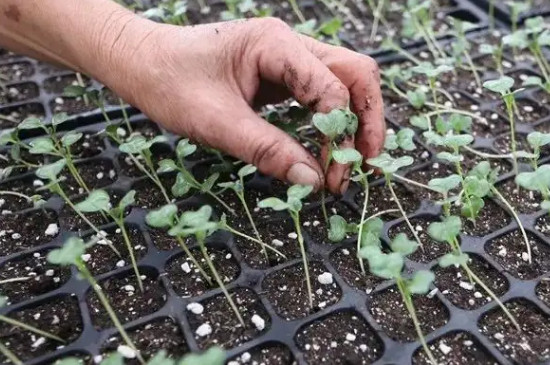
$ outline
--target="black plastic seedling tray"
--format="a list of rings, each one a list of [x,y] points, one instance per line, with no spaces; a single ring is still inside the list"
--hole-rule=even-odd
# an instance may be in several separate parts
[[[530,11],[519,14],[519,22],[523,23],[526,19],[537,16],[546,16],[550,15],[550,3],[545,0],[533,0],[534,5]],[[511,24],[511,14],[510,7],[506,3],[506,1],[498,1],[494,0],[494,13],[496,18],[501,21],[507,24]],[[472,3],[487,12],[489,12],[491,2],[488,0],[468,0]]]
[[[238,264],[238,275],[227,287],[231,290],[248,288],[258,300],[256,305],[265,315],[266,329],[238,345],[227,348],[228,360],[247,352],[255,355],[264,348],[283,348],[281,364],[310,364],[324,362],[314,358],[314,351],[306,349],[304,330],[315,328],[315,335],[329,341],[341,334],[323,331],[323,324],[343,316],[355,316],[368,347],[361,357],[335,347],[326,363],[357,364],[365,363],[384,364],[411,364],[422,350],[418,342],[397,340],[373,315],[374,303],[394,285],[392,281],[381,281],[365,290],[349,280],[334,258],[344,250],[352,250],[355,244],[352,238],[338,245],[319,241],[305,231],[309,260],[318,264],[333,275],[339,296],[337,301],[301,318],[288,320],[281,315],[265,293],[265,279],[301,263],[299,257],[265,269],[252,267],[244,258],[240,247],[230,233],[216,233],[207,243],[212,249],[221,248],[229,252]],[[152,239],[152,231],[144,224],[145,209],[134,207],[125,222],[143,235],[147,252],[139,259],[140,270],[147,275],[163,294],[162,304],[157,310],[126,323],[125,328],[132,330],[170,317],[183,337],[185,350],[199,351],[201,347],[195,335],[194,320],[186,307],[191,302],[206,302],[221,295],[221,289],[208,290],[199,296],[183,297],[178,294],[167,272],[167,266],[182,255],[181,249],[160,249]],[[117,334],[114,328],[96,329],[87,300],[90,286],[78,278],[75,269],[55,289],[0,309],[0,314],[12,315],[26,309],[37,308],[60,298],[71,298],[76,304],[80,322],[70,325],[81,330],[74,340],[63,347],[38,357],[29,356],[27,364],[47,364],[66,356],[79,356],[89,361],[101,353],[106,342]],[[517,363],[506,348],[491,334],[481,332],[485,317],[501,310],[493,300],[472,310],[460,307],[439,290],[432,294],[445,320],[432,331],[425,332],[428,343],[463,333],[471,340],[480,360],[503,364]],[[540,315],[540,324],[550,321],[550,303],[543,302],[535,292],[543,280],[550,279],[550,270],[541,269],[540,273],[521,279],[488,250],[491,242],[519,229],[516,221],[510,218],[508,223],[480,237],[464,235],[460,237],[462,249],[483,262],[503,277],[505,291],[500,297],[501,302],[519,301]],[[10,108],[34,104],[48,120],[53,113],[51,104],[59,94],[46,92],[43,82],[52,77],[72,74],[66,71],[45,69],[43,64],[26,58],[0,54],[0,67],[17,62],[29,63],[35,73],[14,83],[9,82],[9,87],[28,82],[34,83],[40,92],[35,97],[1,106],[0,113]],[[19,251],[0,257],[0,272],[6,264],[32,257],[37,252],[43,253],[62,245],[65,239],[74,234],[62,223],[63,203],[57,196],[48,200],[45,209],[54,213],[61,230],[54,239],[37,242]],[[124,175],[120,162],[121,154],[106,137],[101,140],[103,148],[99,154],[79,162],[98,167],[101,161],[110,162],[117,176],[102,188],[122,195],[144,179]],[[74,120],[63,125],[63,130],[76,129],[94,134],[106,127],[98,110],[91,110],[74,116]],[[540,247],[550,252],[550,239],[536,228],[537,222],[548,213],[536,210],[519,216],[528,233]],[[419,199],[419,204],[408,217],[436,220],[440,217],[440,208],[429,200]],[[268,194],[281,191],[273,180],[258,173],[248,184],[250,188]],[[429,157],[416,163],[406,172],[406,176],[437,164],[435,149],[421,143],[417,137],[416,144],[429,153]],[[359,216],[360,190],[353,186],[337,203]],[[130,274],[133,270],[128,265],[97,275],[99,282]],[[179,207],[193,209],[212,201],[202,196],[192,196],[178,202]],[[473,146],[494,152],[497,136],[477,137]],[[408,270],[437,268],[437,260],[413,261],[409,259],[406,264]],[[402,218],[386,219],[383,238],[388,243],[392,231],[404,223]],[[31,172],[0,181],[0,187],[19,182],[23,185],[35,179]],[[523,135],[550,122],[548,116],[534,123],[518,125],[518,134]],[[319,212],[319,201],[313,201],[306,205],[302,215],[305,221]],[[209,158],[190,162],[188,167],[196,172],[215,161]],[[392,116],[393,105],[387,112],[389,126],[397,130],[406,124]],[[138,125],[147,121],[146,117],[129,108],[131,124]],[[506,72],[535,72],[529,63],[520,63]],[[160,131],[170,139],[162,151],[172,151],[179,137]],[[540,102],[534,90],[528,90],[521,97],[533,103]],[[496,111],[499,101],[478,105],[481,111]],[[380,57],[381,66],[403,61],[395,56]],[[286,215],[275,215],[270,218],[276,225],[285,226]],[[108,114],[115,119],[121,115],[120,108],[112,104]],[[461,0],[457,6],[461,9],[465,6],[479,17],[487,18]],[[417,197],[417,191],[399,183],[410,197]],[[511,179],[512,173],[506,173],[499,177],[499,183]],[[23,216],[37,210],[27,209],[20,212]],[[377,187],[382,181],[373,181],[372,186]],[[484,36],[483,31],[470,36]],[[542,344],[548,344],[548,339],[542,338]],[[549,156],[542,163],[550,163]],[[505,210],[499,203],[494,202],[499,208]],[[475,96],[464,96],[476,100]],[[10,127],[2,123],[1,128]],[[514,338],[506,337],[510,343]]]

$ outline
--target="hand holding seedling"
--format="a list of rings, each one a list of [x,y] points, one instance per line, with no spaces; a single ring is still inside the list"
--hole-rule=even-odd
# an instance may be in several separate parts
[[[260,171],[290,182],[321,187],[325,181],[332,192],[339,193],[347,189],[350,172],[350,165],[334,163],[327,169],[326,180],[323,167],[296,140],[258,116],[252,107],[293,97],[316,112],[327,113],[334,109],[350,107],[359,116],[359,126],[356,133],[345,140],[345,146],[356,147],[366,158],[375,157],[383,146],[384,134],[383,108],[377,65],[371,58],[342,48],[328,45],[295,33],[282,21],[272,18],[254,19],[185,27],[158,24],[130,12],[108,0],[85,0],[77,2],[63,1],[48,4],[34,1],[4,4],[12,10],[0,12],[1,46],[75,69],[96,78],[123,98],[171,131],[187,136],[192,140],[214,147],[256,166]]]

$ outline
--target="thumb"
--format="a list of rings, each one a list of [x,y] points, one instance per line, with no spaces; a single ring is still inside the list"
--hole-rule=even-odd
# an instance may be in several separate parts
[[[283,131],[258,116],[243,99],[236,99],[223,104],[233,106],[227,110],[218,110],[210,104],[201,111],[202,122],[194,124],[198,127],[190,137],[195,140],[221,150],[248,163],[255,165],[261,172],[289,182],[294,184],[311,185],[317,190],[324,185],[324,178],[321,167],[314,157],[296,140]]]

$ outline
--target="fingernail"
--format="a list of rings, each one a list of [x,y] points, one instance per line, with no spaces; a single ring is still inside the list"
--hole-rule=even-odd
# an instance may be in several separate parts
[[[288,181],[294,184],[309,185],[314,186],[317,190],[321,180],[319,175],[314,169],[307,165],[303,163],[296,163],[289,169],[286,176]]]
[[[343,195],[345,194],[349,186],[350,181],[351,169],[347,168],[343,175],[343,180],[340,187],[340,194]]]

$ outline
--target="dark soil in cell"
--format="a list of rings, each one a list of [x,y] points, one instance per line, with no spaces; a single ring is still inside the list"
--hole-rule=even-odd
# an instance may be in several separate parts
[[[106,240],[102,240],[87,250],[86,263],[93,275],[99,275],[115,269],[132,265],[130,256],[120,228],[116,227],[105,231],[108,235]],[[137,261],[147,253],[147,246],[142,233],[135,227],[126,227],[127,232],[134,255]],[[118,251],[119,255],[113,250],[113,246]],[[84,240],[88,242],[91,238]]]
[[[425,149],[415,140],[416,149],[412,151],[405,151],[400,148],[393,150],[387,152],[394,158],[399,158],[403,156],[409,156],[413,158],[414,162],[411,168],[420,164],[422,164],[430,160],[431,154]]]
[[[133,133],[141,135],[148,139],[151,139],[156,136],[162,134],[157,124],[148,120],[141,120],[136,122],[132,122],[130,125],[132,129],[131,133],[128,129],[125,123],[120,124],[119,128],[118,137],[121,138],[127,138]],[[110,142],[114,145],[117,143],[109,137]]]
[[[259,296],[251,289],[243,288],[239,288],[229,293],[235,303],[244,322],[244,328],[235,314],[225,296],[221,294],[200,303],[203,307],[203,312],[200,314],[195,314],[188,310],[186,314],[189,319],[190,325],[195,335],[199,348],[206,349],[212,346],[217,345],[226,348],[238,346],[246,342],[259,336],[270,327],[271,319],[267,312],[261,303]],[[211,327],[211,333],[206,335],[202,331],[205,325]]]
[[[531,233],[527,232],[532,252],[532,263],[529,263],[529,258],[525,241],[519,230],[517,230],[499,237],[489,242],[486,247],[486,251],[507,271],[514,276],[523,280],[530,280],[550,271],[550,248]]]
[[[148,178],[137,181],[132,187],[132,189],[136,190],[136,206],[146,209],[152,209],[160,207],[168,203],[167,202],[159,187]],[[164,174],[159,177],[161,182],[170,198],[171,196],[170,190],[175,181],[176,177],[174,174]]]
[[[175,237],[169,236],[166,230],[151,228],[150,226],[148,231],[152,242],[155,247],[160,250],[164,250],[168,251],[180,247],[178,242]],[[194,242],[194,238],[190,237],[183,238],[183,240],[188,247],[190,245]]]
[[[249,351],[243,353],[231,359],[228,364],[233,365],[243,365],[252,362],[252,364],[277,365],[294,365],[298,364],[294,360],[291,351],[284,345],[276,343],[269,343],[269,344],[256,347]],[[236,362],[234,364],[230,361]]]
[[[426,185],[428,185],[429,181],[435,178],[444,178],[455,173],[454,167],[442,162],[435,162],[423,169],[414,171],[407,173],[405,177],[416,182]],[[415,198],[423,200],[437,200],[441,198],[440,194],[427,189],[422,188],[415,185],[409,184],[408,187],[414,194]],[[400,197],[399,193],[397,197]]]
[[[65,87],[72,85],[79,85],[76,74],[68,74],[70,75],[58,76],[52,77],[44,81],[44,88],[46,92],[54,94],[63,94]],[[91,80],[82,74],[82,79],[86,87],[89,87],[91,84]]]
[[[536,221],[535,225],[535,229],[536,229],[547,237],[549,237],[550,239],[550,216],[545,214]]]
[[[89,224],[68,205],[64,205],[61,210],[59,217],[60,226],[72,232],[78,233],[80,235],[85,232],[94,229]],[[84,217],[97,228],[101,230],[101,227],[113,222],[111,218],[106,215],[105,216],[98,212],[96,213],[83,213]],[[78,198],[73,198],[73,202],[79,202],[86,197],[82,196]]]
[[[48,252],[36,252],[19,259],[15,259],[4,264],[0,269],[0,281],[6,282],[0,285],[0,290],[5,297],[13,304],[50,292],[62,286],[70,278],[70,270],[67,268],[62,268],[48,263],[46,257]]]
[[[5,87],[7,89],[0,88],[0,104],[6,104],[25,101],[38,97],[39,94],[38,87],[35,83],[30,82],[26,83],[20,84]]]
[[[119,154],[118,159],[119,165],[123,174],[130,177],[140,177],[146,175],[134,162],[127,154]],[[158,162],[164,159],[171,159],[175,160],[175,156],[169,146],[162,144],[156,144],[151,147],[151,151],[153,154],[152,162],[157,170],[158,166]],[[138,161],[142,166],[147,167],[145,160],[139,155],[134,155]]]
[[[282,256],[271,250],[267,249],[268,258],[266,258],[261,246],[257,243],[241,237],[234,236],[236,244],[243,256],[243,260],[249,265],[254,268],[265,268],[277,265],[291,259],[300,257],[300,250],[293,222],[289,219],[283,222],[281,221],[258,221],[257,228],[264,242],[277,250],[285,256]],[[250,230],[247,234],[253,234]]]
[[[104,151],[105,147],[102,137],[101,137],[94,132],[83,132],[83,137],[77,142],[71,146],[71,152],[73,157],[78,158],[88,158],[96,156],[100,154]]]
[[[186,354],[189,350],[181,330],[172,319],[167,318],[163,318],[138,327],[134,329],[127,331],[132,341],[140,351],[141,355],[147,360],[154,356],[158,351],[163,350],[172,358],[179,358]],[[115,336],[108,339],[102,346],[102,354],[105,356],[117,351],[117,347],[125,344],[119,336]],[[135,365],[140,364],[136,359],[125,359],[124,363]]]
[[[475,223],[471,220],[463,216],[461,217],[463,225],[462,228],[462,232],[469,235],[479,237],[487,235],[500,229],[506,226],[512,221],[512,217],[501,207],[489,198],[484,199],[485,205],[481,210],[479,214],[475,219]],[[452,205],[451,214],[461,216],[461,207],[457,207],[456,205]]]
[[[386,114],[389,119],[393,122],[399,125],[404,127],[415,128],[415,127],[411,125],[409,121],[412,116],[417,115],[423,114],[429,111],[428,109],[422,109],[418,110],[409,104],[403,104],[386,110]]]
[[[4,82],[11,82],[22,81],[27,79],[31,77],[35,72],[34,68],[30,62],[22,61],[24,62],[15,62],[0,66],[0,74],[1,74],[8,79]]]
[[[453,88],[471,93],[475,93],[479,91],[479,88],[475,80],[474,75],[471,71],[460,68],[455,68],[456,74],[452,72],[448,72],[441,75],[438,79],[441,85],[440,87],[445,90],[448,90]],[[456,104],[459,106],[464,106],[464,110],[469,110],[470,105],[477,104],[472,100],[468,100],[461,104]]]
[[[29,197],[36,195],[40,195],[43,200],[47,200],[51,195],[50,192],[46,190],[36,191],[37,187],[32,183],[37,180],[37,184],[43,183],[33,176],[29,176],[21,179],[14,180],[0,184],[0,190],[14,192],[23,194]],[[11,195],[0,195],[0,212],[5,211],[16,212],[28,208],[32,208],[34,204],[23,197]],[[2,221],[2,217],[0,217],[0,221]]]
[[[373,295],[368,306],[370,312],[386,334],[390,337],[398,341],[405,342],[411,342],[417,339],[417,336],[412,319],[411,320],[399,292],[395,286]],[[435,297],[429,298],[426,296],[413,296],[413,301],[417,316],[422,330],[425,336],[431,332],[447,323],[449,317],[449,313],[443,304]]]
[[[451,252],[451,248],[449,244],[433,240],[428,234],[428,227],[431,222],[438,221],[435,219],[431,220],[424,218],[414,218],[410,220],[412,226],[415,230],[424,248],[418,248],[417,251],[410,255],[409,259],[419,262],[427,263],[442,256],[447,253]],[[409,239],[414,240],[414,237],[405,221],[391,227],[388,234],[391,240],[399,233],[405,233]]]
[[[465,159],[460,163],[464,173],[466,174],[481,162],[486,161],[490,163],[490,165],[493,169],[498,168],[500,174],[504,174],[513,170],[513,164],[512,160],[504,159],[485,159],[477,154],[469,152],[461,152]],[[478,148],[476,151],[493,155],[494,151],[487,149],[482,148]]]
[[[476,309],[484,305],[493,300],[490,296],[479,284],[470,282],[469,277],[464,269],[451,266],[447,268],[438,267],[435,271],[436,276],[435,285],[454,305],[460,308],[469,310]],[[499,297],[503,295],[508,289],[508,283],[505,277],[484,260],[476,255],[469,255],[471,259],[468,266],[481,281],[486,285]]]
[[[549,104],[550,106],[550,93],[549,93],[546,91],[541,89],[537,89],[534,93],[533,96],[534,100],[536,100],[540,102],[540,104],[548,106]]]
[[[541,120],[545,118],[550,114],[549,110],[537,103],[524,99],[518,99],[516,101],[519,115],[516,115],[516,121],[524,123],[528,123],[532,124]],[[497,107],[499,112],[503,115],[507,115],[505,106],[502,104]]]
[[[82,331],[82,322],[77,300],[69,297],[62,297],[41,303],[40,305],[9,314],[8,316],[21,322],[49,332],[51,334],[59,337],[65,341],[65,345],[69,344],[77,339]],[[31,332],[2,323],[0,325],[0,337],[3,338],[3,344],[17,356],[24,361],[51,353],[63,344],[52,339],[44,338]],[[6,363],[4,357],[0,356],[1,363]]]
[[[190,251],[204,271],[210,278],[212,284],[210,285],[190,259],[183,255],[169,262],[166,267],[166,273],[176,294],[183,297],[190,297],[200,295],[207,291],[218,287],[215,279],[210,270],[206,261],[198,248],[195,248]],[[231,253],[227,249],[208,248],[208,253],[220,277],[226,286],[239,276],[240,270],[239,265]]]
[[[287,320],[292,320],[304,317],[308,315],[319,311],[339,301],[342,292],[333,279],[332,284],[321,284],[318,279],[319,275],[329,272],[319,262],[313,261],[309,261],[309,269],[313,295],[313,306],[311,307],[309,303],[306,283],[303,265],[299,263],[272,273],[265,278],[262,284],[266,296],[278,314]]]
[[[129,272],[121,276],[111,277],[100,282],[99,283],[112,306],[119,319],[122,323],[126,323],[155,312],[162,307],[166,299],[166,295],[160,280],[151,275],[147,275],[144,271],[140,272],[144,288],[143,292],[140,291],[138,284],[134,275]],[[98,329],[108,328],[113,326],[110,318],[93,290],[89,289],[87,296],[87,302],[94,326]]]
[[[430,343],[429,347],[436,359],[437,363],[452,365],[474,364],[485,365],[497,365],[498,363],[483,347],[475,337],[466,332],[454,332],[442,336]],[[413,365],[422,364],[431,364],[423,349],[419,349],[414,355],[412,361]]]
[[[495,186],[501,194],[514,209],[516,213],[531,214],[540,210],[540,203],[542,199],[539,192],[529,191],[517,186],[513,178]]]
[[[0,255],[5,256],[34,247],[44,244],[52,240],[55,235],[46,235],[46,230],[50,224],[57,224],[57,218],[55,213],[51,211],[35,210],[27,213],[9,214],[4,214],[0,215]]]
[[[381,357],[383,349],[383,345],[376,333],[357,312],[345,311],[328,315],[305,326],[297,333],[296,338],[297,345],[304,354],[307,364],[313,364],[327,363],[334,364],[371,364]]]
[[[329,223],[327,224],[323,215],[321,206],[302,212],[302,229],[306,232],[312,241],[318,244],[326,243],[333,244],[328,238]],[[334,215],[342,216],[348,223],[359,223],[360,216],[349,208],[347,205],[341,202],[326,203],[327,214],[329,218]]]
[[[345,281],[349,285],[367,293],[368,294],[374,289],[376,285],[383,281],[381,279],[371,274],[370,274],[367,260],[363,260],[366,273],[364,274],[361,270],[356,252],[357,252],[355,245],[350,245],[345,247],[336,249],[331,255],[330,259],[335,268]]]
[[[82,98],[57,97],[49,103],[50,108],[54,114],[65,113],[69,115],[76,115],[92,111],[98,108],[94,104],[90,103],[86,104]]]
[[[369,188],[369,197],[367,205],[367,210],[366,217],[388,210],[397,210],[398,207],[388,187],[384,184],[377,184],[379,185],[374,185]],[[420,202],[415,195],[412,195],[402,183],[392,183],[392,186],[399,199],[399,201],[406,213],[412,213],[418,209],[420,205]],[[382,219],[386,221],[392,220],[401,216],[400,211],[391,211],[381,216]],[[360,210],[362,211],[364,203],[364,192],[359,192],[354,198],[354,200]],[[357,222],[360,218],[360,215],[356,220]]]
[[[111,161],[104,159],[92,160],[79,163],[76,163],[76,168],[89,190],[92,191],[96,189],[105,187],[111,184],[117,179],[117,175],[114,166]],[[65,168],[64,175],[67,179],[60,184],[64,191],[69,196],[79,194],[83,194],[85,191],[77,182],[73,175],[69,172],[68,168]]]
[[[535,130],[540,132],[543,133],[550,133],[550,122],[544,122],[539,124],[538,123],[535,127],[534,125]],[[545,148],[544,146],[543,148]]]
[[[536,292],[537,296],[549,307],[550,307],[550,278],[543,278],[538,286],[537,285]]]
[[[479,325],[481,331],[507,358],[515,363],[524,364],[530,364],[542,362],[550,357],[550,319],[531,303],[523,299],[520,299],[505,303],[506,307],[516,319],[523,331],[519,332],[500,308],[493,310],[481,318]]]
[[[0,120],[0,128],[13,128],[17,124],[29,117],[36,117],[41,119],[45,117],[45,112],[44,108],[42,104],[36,103],[30,103],[21,105],[2,108],[0,106],[0,115],[9,118],[15,122],[13,123],[9,122],[5,120]]]
[[[482,119],[475,118],[472,122],[472,134],[477,137],[488,138],[494,137],[494,136],[504,132],[508,132],[510,128],[509,122],[504,116],[492,110],[490,111],[482,111],[481,113]]]

